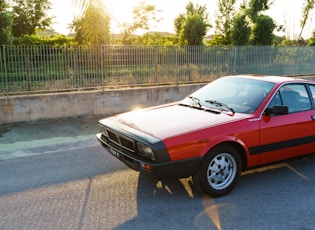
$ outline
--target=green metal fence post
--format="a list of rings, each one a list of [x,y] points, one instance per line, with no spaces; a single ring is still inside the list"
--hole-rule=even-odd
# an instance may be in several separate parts
[[[285,73],[284,68],[284,51],[285,47],[282,47],[282,69],[281,67],[282,71],[281,69],[282,75],[283,77]]]
[[[6,45],[3,45],[3,51],[4,67],[5,78],[6,86],[6,91],[5,89],[6,93],[7,98],[9,93],[8,80],[8,75],[6,65]]]
[[[178,81],[178,48],[179,47],[175,46],[175,70],[176,78],[175,82],[176,80],[176,84],[177,86],[179,82]]]
[[[232,73],[233,71],[233,75],[235,75],[236,71],[236,67],[237,57],[237,50],[238,46],[235,46],[234,49],[234,58],[233,69]]]

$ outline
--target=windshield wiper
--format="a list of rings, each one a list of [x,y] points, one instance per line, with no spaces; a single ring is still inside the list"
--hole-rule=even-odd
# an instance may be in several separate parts
[[[235,112],[234,109],[223,103],[219,102],[215,100],[206,100],[205,102],[215,105],[217,107],[222,107],[227,109],[231,111],[233,114],[234,116]]]
[[[200,107],[202,107],[202,105],[200,103],[200,99],[197,98],[193,96],[188,96],[189,100],[190,99],[196,104]]]

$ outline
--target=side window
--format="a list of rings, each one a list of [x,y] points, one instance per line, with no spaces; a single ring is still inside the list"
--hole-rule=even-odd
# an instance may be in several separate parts
[[[282,86],[272,99],[268,106],[268,108],[272,108],[273,106],[280,105],[284,105],[288,106],[289,110],[289,114],[290,113],[307,110],[311,109],[311,101],[309,96],[305,85],[303,84],[290,84],[288,85]],[[313,97],[315,100],[315,86],[311,86]]]
[[[267,108],[271,108],[278,105],[282,105],[281,96],[280,98],[280,93],[278,90],[277,92],[273,98],[270,102],[268,106],[267,107]]]
[[[311,109],[311,101],[308,94],[307,90],[304,84],[290,84],[284,86],[280,88],[280,96],[282,104],[283,105],[287,105],[289,109],[289,113],[307,110]]]
[[[314,102],[315,100],[315,86],[314,85],[310,85],[309,87],[311,91],[313,99]]]

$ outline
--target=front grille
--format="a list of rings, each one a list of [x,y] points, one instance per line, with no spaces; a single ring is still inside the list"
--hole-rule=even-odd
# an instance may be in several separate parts
[[[130,138],[126,136],[107,128],[106,127],[105,131],[109,140],[119,146],[123,148],[132,152],[135,152],[135,141]]]
[[[113,142],[117,144],[120,144],[119,139],[117,134],[108,130],[107,129],[107,134],[109,139]]]

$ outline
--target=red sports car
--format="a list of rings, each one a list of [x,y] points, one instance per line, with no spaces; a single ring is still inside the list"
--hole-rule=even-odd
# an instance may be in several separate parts
[[[232,190],[239,178],[242,170],[272,162],[303,155],[315,153],[315,82],[299,79],[271,76],[243,76],[222,77],[210,83],[178,102],[121,114],[100,120],[101,132],[96,136],[106,150],[133,169],[150,173],[158,179],[183,178],[192,176],[194,184],[213,197],[223,196]]]

